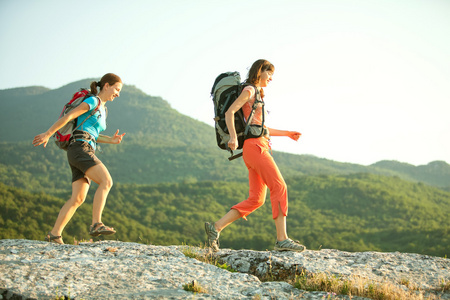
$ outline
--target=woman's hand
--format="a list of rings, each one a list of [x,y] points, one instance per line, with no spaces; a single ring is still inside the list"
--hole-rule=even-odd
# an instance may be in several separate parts
[[[230,139],[228,143],[228,147],[233,151],[237,149],[238,147],[238,140],[236,135],[236,131],[234,123],[235,119],[234,115],[250,98],[250,96],[251,92],[247,90],[244,90],[228,109],[225,114],[225,120],[228,130],[230,134]]]
[[[100,134],[97,139],[97,143],[117,144],[120,144],[125,134],[126,133],[119,135],[119,130],[117,130],[114,135],[113,137]]]
[[[111,143],[116,144],[120,144],[123,138],[126,133],[124,133],[120,135],[119,134],[119,128],[115,133],[113,137],[111,139]]]
[[[296,131],[278,130],[279,129],[268,128],[269,130],[270,136],[286,136],[294,140],[294,141],[298,141],[301,135],[301,133]]]
[[[237,149],[238,147],[238,141],[237,137],[232,138],[230,135],[230,139],[228,143],[228,147],[233,151]]]
[[[43,144],[44,148],[45,148],[48,142],[51,135],[50,135],[46,132],[44,133],[42,133],[34,137],[33,141],[32,143],[35,147],[40,145]]]
[[[299,137],[300,139],[301,133],[294,131],[288,131],[288,132],[287,136],[296,141],[298,141]]]
[[[77,117],[86,112],[89,111],[89,105],[84,102],[71,111],[66,115],[59,119],[45,132],[38,135],[34,137],[33,142],[33,146],[38,146],[42,144],[44,144],[45,148],[50,138],[55,132],[61,128],[66,124]]]

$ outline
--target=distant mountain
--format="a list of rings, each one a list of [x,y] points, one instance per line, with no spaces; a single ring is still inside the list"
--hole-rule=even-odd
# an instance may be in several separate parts
[[[104,134],[113,134],[117,128],[126,133],[123,145],[104,145],[98,155],[107,166],[116,182],[143,184],[171,182],[215,180],[236,181],[247,182],[246,168],[241,158],[228,163],[227,153],[216,146],[214,130],[211,126],[184,115],[175,110],[162,98],[147,95],[133,85],[125,85],[120,97],[108,104],[108,127]],[[93,79],[84,79],[53,90],[42,87],[29,87],[0,90],[0,120],[1,124],[0,137],[0,177],[10,184],[27,189],[33,185],[29,182],[37,181],[45,182],[52,187],[64,187],[69,180],[69,172],[64,152],[58,149],[50,142],[46,149],[40,147],[34,148],[31,144],[32,138],[37,134],[47,130],[58,117],[64,105],[79,88],[88,86]],[[444,188],[450,188],[450,165],[444,162],[433,162],[425,166],[414,166],[398,162],[384,161],[368,166],[333,161],[309,155],[297,155],[274,151],[274,156],[285,178],[307,175],[369,173],[398,177],[412,181],[418,181]]]
[[[430,183],[442,187],[450,187],[450,165],[443,161],[435,161],[425,165],[416,166],[409,164],[396,161],[381,161],[372,165],[373,167],[380,168],[386,170],[391,170],[399,174],[407,174],[411,178],[416,179],[414,180]]]
[[[147,95],[140,90],[133,86],[125,85],[120,97],[107,104],[108,112],[107,129],[104,134],[113,134],[117,128],[122,132],[126,132],[128,140],[138,141],[143,144],[168,145],[168,146],[195,145],[214,146],[215,141],[203,133],[214,130],[209,126],[182,114],[171,108],[167,101],[160,98]],[[50,90],[40,87],[29,87],[0,91],[0,117],[2,128],[0,132],[0,141],[14,142],[23,141],[31,141],[35,135],[48,129],[57,119],[65,103],[69,101],[73,94],[81,88],[87,88],[93,79],[87,79],[75,82],[54,90]]]
[[[45,87],[39,86],[29,86],[31,87],[18,88],[14,88],[2,90],[0,90],[0,102],[2,98],[3,99],[10,99],[20,97],[18,98],[29,96],[34,96],[39,95],[52,90],[50,89]]]
[[[108,128],[105,134],[113,134],[117,128],[127,133],[121,145],[104,145],[98,155],[108,168],[115,183],[107,202],[104,219],[115,221],[111,225],[121,229],[115,237],[124,241],[153,241],[159,244],[188,243],[197,244],[203,240],[202,222],[215,219],[228,210],[230,206],[248,196],[247,171],[242,159],[228,162],[227,153],[216,146],[214,128],[177,112],[164,99],[147,95],[134,86],[125,85],[121,97],[108,104]],[[413,252],[441,255],[449,254],[448,217],[450,181],[450,165],[439,160],[419,167],[393,161],[382,161],[369,166],[338,162],[309,155],[297,155],[274,151],[274,156],[288,184],[290,205],[289,230],[292,236],[300,238],[311,248],[328,247],[351,251],[372,250]],[[32,138],[37,134],[47,130],[58,117],[63,106],[80,87],[87,87],[92,80],[86,79],[52,90],[42,87],[27,87],[0,91],[0,225],[0,238],[25,238],[41,239],[43,233],[49,229],[60,207],[70,195],[70,174],[65,153],[50,142],[47,148],[31,146]],[[221,239],[225,247],[265,249],[273,244],[273,226],[269,203],[250,216],[249,222],[239,221],[232,225],[236,228]],[[66,240],[88,238],[86,230],[90,220],[93,188],[86,202],[79,210],[65,232]]]

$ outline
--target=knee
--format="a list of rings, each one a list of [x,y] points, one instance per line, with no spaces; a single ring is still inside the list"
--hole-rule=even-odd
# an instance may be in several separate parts
[[[282,194],[287,196],[288,192],[287,185],[284,183],[282,186],[281,191],[282,189]]]
[[[279,183],[279,187],[280,189],[283,193],[287,193],[287,186],[284,180],[283,181]]]
[[[103,180],[100,184],[100,186],[104,188],[105,189],[109,190],[111,189],[113,185],[113,181],[111,177],[109,176]]]
[[[76,207],[77,207],[81,206],[84,202],[85,201],[85,197],[81,195],[75,195],[77,196],[73,196],[71,200],[72,200],[72,205]]]
[[[258,208],[262,206],[265,202],[265,196],[261,196],[257,198],[254,198],[252,202],[253,202],[255,207]]]
[[[283,198],[287,196],[287,186],[285,182],[284,181],[280,181],[282,182],[278,182],[276,185],[269,187],[271,195],[275,195]]]
[[[258,190],[254,189],[250,189],[249,194],[248,201],[254,206],[258,208],[264,204],[265,203],[266,193],[265,187],[264,189]]]

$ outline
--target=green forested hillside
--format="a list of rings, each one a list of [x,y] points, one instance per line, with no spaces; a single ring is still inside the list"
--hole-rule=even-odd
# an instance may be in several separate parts
[[[419,183],[412,183],[396,178],[365,174],[354,174],[343,176],[306,176],[288,179],[290,205],[288,220],[288,232],[291,237],[300,240],[310,249],[329,248],[351,251],[393,251],[410,252],[441,256],[449,255],[450,245],[448,216],[450,212],[450,193]],[[203,244],[205,238],[203,222],[216,220],[229,210],[232,205],[246,198],[249,189],[245,183],[221,182],[208,181],[195,183],[165,183],[154,185],[117,184],[109,196],[104,215],[104,221],[118,230],[117,234],[109,238],[124,241],[140,242],[164,245],[187,243],[193,245]],[[19,238],[42,239],[44,233],[50,229],[64,200],[41,193],[35,194],[0,184],[2,213],[0,238]],[[221,236],[221,247],[238,249],[242,248],[259,250],[272,249],[275,238],[275,229],[271,215],[271,205],[268,199],[264,206],[248,217],[248,221],[239,220],[226,229]],[[67,227],[64,236],[66,242],[88,238],[87,229],[91,220],[92,194],[78,211]]]
[[[108,105],[108,128],[105,134],[111,134],[117,129],[127,133],[121,145],[104,145],[98,155],[108,168],[115,182],[107,202],[104,218],[104,222],[119,229],[112,239],[165,245],[186,243],[195,245],[204,242],[203,222],[218,219],[234,204],[246,198],[248,190],[246,168],[241,158],[229,163],[226,151],[219,150],[215,144],[214,129],[210,126],[178,113],[163,99],[147,95],[135,87],[126,85],[120,97]],[[423,166],[414,166],[398,162],[384,161],[368,166],[337,162],[312,156],[273,152],[274,156],[289,186],[290,210],[288,220],[288,231],[291,237],[300,240],[312,249],[331,248],[353,251],[373,250],[414,252],[443,256],[450,253],[448,216],[449,212],[450,166],[445,162],[433,162]],[[0,120],[2,127],[0,134],[0,238],[20,238],[41,239],[53,224],[60,208],[70,195],[70,172],[64,152],[51,143],[45,148],[31,146],[33,136],[47,129],[56,119],[64,104],[79,87],[86,87],[91,80],[87,79],[53,90],[42,87],[28,87],[0,91]],[[268,203],[244,221],[240,219],[221,235],[221,246],[230,248],[272,249],[276,231],[271,216],[271,205]],[[93,187],[87,201],[78,211],[64,233],[65,242],[88,238],[87,229],[90,224]]]
[[[62,193],[63,199],[43,193],[31,193],[18,188],[7,186],[0,182],[0,207],[2,207],[0,214],[0,239],[28,239],[43,240],[45,235],[52,227],[59,211],[70,194]],[[78,209],[74,217],[66,228],[64,236],[65,243],[74,244],[74,237],[78,240],[89,239],[88,231],[91,220],[92,210],[92,195],[89,202],[83,205]],[[133,228],[139,231],[141,235],[151,236],[151,231],[145,226],[131,218],[126,217],[118,211],[108,210],[103,216],[108,220],[115,220],[115,222],[125,224],[127,228]],[[129,238],[123,239],[129,241],[138,241],[132,234]],[[122,235],[127,231],[124,229]]]
[[[215,143],[214,129],[208,125],[178,113],[164,99],[147,95],[134,86],[125,85],[120,97],[108,105],[108,127],[105,134],[112,134],[117,129],[127,133],[123,145],[106,145],[98,156],[108,167],[116,182],[146,184],[165,182],[177,182],[185,180],[225,180],[246,181],[246,171],[241,159],[228,163],[226,151],[219,150]],[[55,121],[63,106],[80,87],[87,87],[93,79],[86,79],[52,90],[42,87],[28,87],[4,90],[0,90],[0,120],[2,127],[0,133],[1,169],[24,171],[35,180],[47,182],[51,186],[64,186],[70,176],[66,170],[65,153],[48,144],[47,149],[31,147],[31,140],[37,134],[46,130]],[[337,162],[308,155],[297,155],[275,152],[274,156],[285,177],[307,175],[365,173],[395,175],[407,180],[418,181],[444,188],[450,187],[450,166],[445,162],[434,162],[427,165],[417,167],[396,162],[382,162],[369,166]],[[23,179],[3,174],[8,178],[6,182],[23,181]],[[28,188],[23,184],[18,186],[24,188]]]
[[[171,182],[218,180],[247,182],[247,171],[242,159],[238,159],[231,162],[227,161],[228,153],[215,147],[189,146],[161,146],[124,141],[122,145],[105,145],[102,152],[97,153],[99,157],[107,166],[115,182],[125,183],[148,184]],[[32,191],[44,191],[51,194],[53,189],[70,189],[70,175],[65,152],[59,149],[53,144],[49,144],[47,148],[39,147],[33,147],[30,142],[0,142],[0,180],[6,184],[23,188]],[[428,173],[392,170],[375,166],[366,166],[337,162],[308,155],[296,155],[274,151],[273,155],[285,178],[306,175],[331,175],[361,173],[368,173],[391,176],[397,176],[403,179],[415,182],[419,181],[440,187],[447,187],[445,179],[450,166],[444,162],[433,162],[426,166],[419,166],[414,168],[428,169]],[[440,165],[439,169],[434,168],[436,164]]]

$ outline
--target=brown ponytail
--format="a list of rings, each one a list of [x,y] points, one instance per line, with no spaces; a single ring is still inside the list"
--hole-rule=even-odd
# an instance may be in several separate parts
[[[107,83],[111,86],[118,82],[122,83],[122,81],[120,77],[112,73],[107,73],[101,78],[100,82],[95,81],[91,82],[90,89],[92,94],[96,95],[98,94],[97,87],[100,87],[100,92],[106,83]]]
[[[96,81],[92,81],[94,82],[91,82],[90,89],[92,94],[96,95],[98,94],[97,89],[98,83]]]

